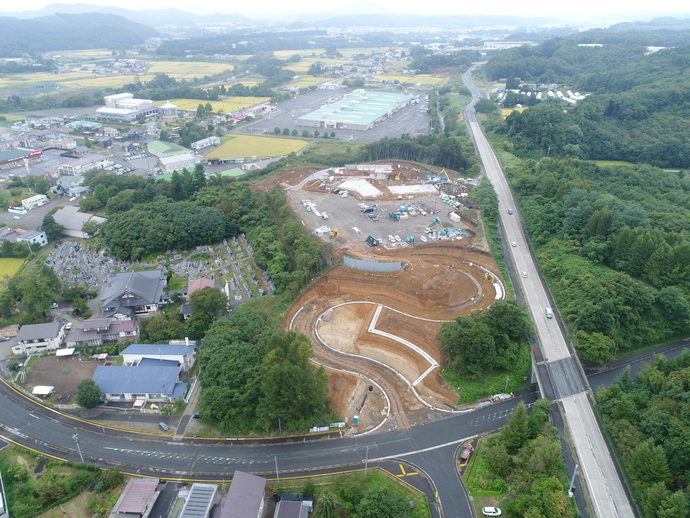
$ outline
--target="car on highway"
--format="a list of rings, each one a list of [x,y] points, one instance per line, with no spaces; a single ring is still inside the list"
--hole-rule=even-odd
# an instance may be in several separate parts
[[[511,215],[513,214],[513,210],[512,209],[508,209],[508,214]]]
[[[512,243],[512,247],[516,247],[517,245],[517,243],[513,241]]]
[[[523,278],[526,278],[527,276],[527,272],[523,271],[522,272],[521,274]]]
[[[494,517],[498,517],[502,514],[500,509],[496,507],[491,506],[489,507],[483,507],[482,510],[482,514],[483,516]]]

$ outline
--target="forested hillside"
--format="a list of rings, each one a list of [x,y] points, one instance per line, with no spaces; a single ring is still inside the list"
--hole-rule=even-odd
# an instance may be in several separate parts
[[[690,238],[690,182],[684,177],[647,166],[627,167],[601,167],[577,160],[545,158],[538,162],[530,161],[509,173],[532,242],[535,246],[542,270],[548,279],[562,315],[568,323],[580,357],[587,363],[603,363],[620,353],[690,332]]]
[[[548,40],[535,48],[526,46],[497,54],[485,67],[491,79],[518,77],[525,83],[556,83],[570,89],[592,94],[572,107],[553,101],[545,101],[522,112],[514,112],[502,123],[496,123],[493,128],[512,140],[516,154],[525,157],[538,158],[543,156],[606,160],[618,160],[650,164],[662,167],[690,167],[690,46],[666,49],[651,54],[635,40],[620,44],[608,44],[601,47],[579,47],[576,38]]]
[[[0,17],[0,57],[20,57],[24,54],[32,54],[46,51],[102,48],[119,50],[143,43],[147,38],[158,35],[156,31],[150,27],[133,22],[118,15],[90,13],[88,14],[59,14],[26,20],[8,17]]]
[[[684,518],[688,516],[688,496],[690,449],[688,416],[690,412],[689,400],[690,352],[686,351],[680,357],[669,361],[659,356],[633,380],[627,371],[612,386],[597,393],[598,407],[604,419],[604,423],[615,445],[616,449],[634,489],[633,495],[646,518],[660,518],[665,517]]]

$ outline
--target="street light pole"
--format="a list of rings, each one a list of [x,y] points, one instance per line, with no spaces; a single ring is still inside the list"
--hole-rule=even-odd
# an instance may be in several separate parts
[[[75,440],[78,451],[80,456],[81,462],[82,463],[84,463],[84,459],[81,451],[77,433],[75,433],[72,437],[73,440]]]
[[[368,461],[368,453],[369,447],[367,444],[366,448],[365,463],[364,477],[366,480],[367,475]]]
[[[279,475],[277,459],[277,456],[274,456],[275,464],[276,468],[276,472],[277,482],[278,484],[280,482]]]
[[[577,475],[578,475],[578,471],[579,465],[576,464],[570,482],[570,484],[568,492],[568,497],[571,498],[573,497],[574,482]]]

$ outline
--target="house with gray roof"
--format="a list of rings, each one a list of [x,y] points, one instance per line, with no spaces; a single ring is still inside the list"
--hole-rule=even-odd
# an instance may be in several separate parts
[[[266,479],[239,471],[235,471],[226,500],[221,511],[219,518],[261,518],[264,507],[264,492],[266,483]]]
[[[217,485],[213,484],[194,483],[186,500],[179,518],[209,518],[217,492]]]
[[[88,213],[84,213],[80,211],[78,206],[65,206],[54,213],[53,217],[57,223],[63,227],[63,234],[70,237],[84,238],[85,239],[91,236],[82,231],[84,224],[89,223],[96,223],[101,224],[105,222],[106,218],[101,217]]]
[[[110,317],[120,320],[129,320],[139,317],[144,317],[158,313],[161,306],[165,304],[164,291],[167,284],[167,277],[162,269],[124,272],[118,273],[110,279],[110,286],[104,289],[100,299],[104,317]]]
[[[167,360],[174,361],[185,372],[189,370],[193,367],[196,357],[196,342],[187,340],[185,341],[172,341],[168,344],[132,344],[121,352],[124,365],[141,365],[141,362],[145,359]]]
[[[98,366],[93,374],[92,379],[100,389],[106,400],[111,401],[123,402],[140,400],[147,401],[168,401],[184,397],[189,383],[180,383],[178,379],[180,368],[165,361],[163,365],[151,366]]]
[[[66,337],[65,342],[67,347],[90,346],[101,346],[104,342],[111,341],[117,341],[125,339],[137,339],[139,328],[137,321],[122,321],[112,318],[95,318],[93,319],[88,319],[82,322],[75,322]]]
[[[19,355],[34,354],[49,351],[54,351],[61,347],[64,339],[66,330],[64,325],[57,321],[49,323],[25,325],[21,327],[17,336],[12,346],[12,353]]]

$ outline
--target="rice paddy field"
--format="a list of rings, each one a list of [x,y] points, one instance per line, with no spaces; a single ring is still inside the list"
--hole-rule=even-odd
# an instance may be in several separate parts
[[[134,82],[136,76],[132,75],[102,76],[80,71],[57,74],[46,72],[41,72],[30,74],[17,74],[0,78],[0,89],[12,89],[30,87],[38,84],[53,83],[57,83],[60,87],[68,90],[84,88],[93,88],[116,87]],[[139,75],[139,79],[146,82],[154,77],[151,75]]]
[[[249,158],[254,156],[261,157],[270,157],[284,155],[294,152],[298,152],[308,144],[308,141],[297,139],[242,135],[226,135],[221,137],[221,141],[225,141],[221,145],[207,154],[205,158]]]
[[[425,74],[413,75],[391,74],[387,74],[383,75],[375,75],[374,78],[383,81],[397,80],[401,83],[408,83],[426,85],[435,85],[443,82],[446,78]]]
[[[316,77],[307,75],[303,76],[299,76],[299,78],[295,80],[291,81],[286,84],[287,87],[293,87],[306,88],[310,86],[326,82],[332,81],[334,78]]]
[[[179,110],[188,110],[195,111],[200,103],[205,106],[208,101],[212,106],[214,112],[219,112],[228,113],[247,108],[269,101],[271,97],[229,97],[220,101],[210,101],[194,99],[171,99],[170,102],[178,107]],[[155,101],[153,105],[160,106],[168,101]]]
[[[14,258],[0,258],[0,279],[3,279],[7,277],[13,277],[17,273],[24,262],[24,259]]]
[[[176,79],[192,79],[196,77],[200,77],[217,74],[227,71],[231,73],[234,69],[234,65],[227,63],[203,62],[151,61],[148,72],[149,74],[164,73]]]

